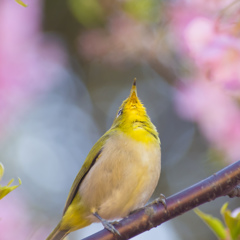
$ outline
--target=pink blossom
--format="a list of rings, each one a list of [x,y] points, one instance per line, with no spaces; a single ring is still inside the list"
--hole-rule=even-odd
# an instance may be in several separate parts
[[[192,19],[188,23],[185,27],[185,29],[183,29],[184,39],[192,57],[198,58],[198,56],[202,54],[202,50],[203,52],[207,46],[211,44],[212,40],[214,37],[214,22],[211,20],[205,17],[199,16],[201,17],[196,17]]]
[[[212,145],[225,153],[230,160],[236,160],[240,158],[240,150],[239,146],[240,138],[240,110],[236,100],[240,98],[240,73],[239,69],[240,63],[240,47],[239,38],[236,31],[237,27],[237,22],[233,22],[238,18],[235,10],[235,14],[229,15],[227,11],[232,11],[232,7],[228,8],[229,1],[222,2],[222,6],[215,9],[212,7],[216,1],[210,1],[203,6],[205,1],[196,1],[186,2],[179,7],[174,5],[171,12],[172,20],[172,28],[177,37],[175,39],[181,39],[181,43],[177,45],[182,53],[192,60],[192,64],[194,71],[190,77],[195,81],[186,82],[186,85],[176,90],[176,100],[177,108],[181,116],[189,120],[196,122],[202,132]],[[219,11],[225,7],[227,9],[222,12]]]
[[[188,47],[190,55],[195,61],[198,67],[200,72],[206,76],[210,81],[215,81],[228,91],[232,91],[234,95],[240,91],[240,73],[238,67],[240,63],[240,44],[237,38],[234,37],[225,33],[221,33],[217,32],[215,28],[214,21],[209,19],[200,17],[197,17],[189,23],[184,31],[185,41]]]
[[[60,65],[64,63],[64,56],[63,52],[58,45],[46,38],[40,31],[41,17],[41,0],[31,2],[28,8],[24,8],[13,1],[3,0],[0,3],[0,89],[0,130],[1,132],[7,122],[23,110],[23,108],[30,104],[30,100],[36,97],[36,94],[40,92],[45,91],[55,82],[57,72]]]
[[[204,34],[205,31],[209,31],[209,27],[206,22],[205,23],[197,23],[195,28],[191,27],[192,22],[196,20],[196,18],[205,19],[209,19],[209,16],[206,11],[201,11],[201,8],[197,8],[196,6],[192,6],[181,1],[181,3],[175,4],[171,6],[168,10],[168,14],[171,21],[170,25],[170,29],[173,33],[173,38],[175,41],[176,46],[180,48],[179,50],[187,51],[191,51],[191,46],[195,48],[199,48],[203,44],[202,41],[205,42],[210,38]],[[187,39],[188,35],[190,40],[195,40],[188,43]],[[188,33],[186,37],[186,32],[190,33]]]
[[[215,13],[210,13],[201,9],[195,1],[184,5],[183,3],[179,8],[175,4],[171,11],[172,17],[172,28],[178,37],[176,39],[181,39],[181,43],[177,45],[193,59],[198,71],[200,75],[203,75],[211,81],[215,81],[234,95],[239,94],[240,80],[240,75],[238,68],[240,61],[240,47],[239,38],[232,34],[232,31],[228,31],[221,29],[220,25],[225,25],[234,19],[236,19],[236,14],[226,19],[220,17],[219,9],[215,9]],[[190,9],[190,4],[194,8]],[[213,3],[217,1],[209,1]],[[226,0],[225,4],[229,2]]]
[[[195,1],[187,0],[182,0],[181,3],[181,5],[183,5],[186,7],[198,9],[205,12],[218,12],[226,7],[234,1],[232,0],[220,0],[222,1],[216,0],[193,0]]]
[[[206,137],[213,145],[215,147],[222,151],[225,151],[230,160],[236,160],[240,158],[240,150],[239,146],[240,138],[240,112],[237,105],[231,97],[222,89],[218,85],[203,79],[191,82],[185,87],[180,87],[176,93],[176,101],[179,114],[184,118],[196,122],[203,133]]]
[[[0,224],[1,240],[11,240],[15,239],[22,240],[41,240],[46,238],[49,231],[49,229],[45,226],[40,227],[41,223],[38,227],[32,220],[30,214],[30,210],[27,205],[23,198],[17,193],[17,189],[5,197],[0,201]]]

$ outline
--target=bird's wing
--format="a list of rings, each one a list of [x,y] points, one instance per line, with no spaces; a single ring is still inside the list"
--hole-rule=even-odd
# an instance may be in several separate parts
[[[107,132],[98,140],[90,151],[82,167],[78,173],[73,183],[71,188],[67,199],[65,205],[63,212],[63,216],[64,215],[69,206],[72,202],[77,193],[82,181],[91,168],[95,163],[100,156],[104,147],[106,141],[109,137],[109,132]]]

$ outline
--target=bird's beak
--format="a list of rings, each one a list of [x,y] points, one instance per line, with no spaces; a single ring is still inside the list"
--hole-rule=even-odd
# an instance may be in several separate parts
[[[138,102],[137,91],[136,82],[136,78],[134,78],[133,84],[131,90],[129,98],[129,102],[133,103],[131,104],[136,104]]]

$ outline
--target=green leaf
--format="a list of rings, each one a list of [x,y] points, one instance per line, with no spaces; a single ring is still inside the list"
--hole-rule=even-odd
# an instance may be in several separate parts
[[[98,0],[70,0],[69,3],[70,8],[73,14],[80,23],[86,27],[92,27],[97,26],[100,24],[102,24],[105,18],[105,13],[102,8]]]
[[[221,213],[223,216],[226,224],[229,230],[231,237],[232,240],[239,240],[240,238],[240,214],[239,214],[235,217],[234,218],[231,214],[231,211],[227,209],[228,205],[228,203],[226,203],[222,206],[221,211]]]
[[[203,212],[198,209],[195,209],[194,211],[208,226],[214,233],[219,239],[226,239],[227,233],[225,228],[222,222],[218,219],[208,214],[203,213]]]
[[[128,13],[138,20],[143,21],[155,21],[159,15],[159,6],[160,2],[155,0],[127,0],[129,1],[124,1],[123,5],[123,9]]]
[[[2,163],[0,163],[0,180],[1,180],[4,173],[4,165],[3,167]]]
[[[19,183],[18,185],[10,186],[11,184],[14,180],[15,179],[11,179],[7,185],[8,186],[1,186],[0,184],[0,199],[1,199],[7,195],[7,194],[15,189],[21,185],[22,183],[19,177],[18,179]]]
[[[24,7],[26,7],[29,6],[20,0],[15,0],[17,3]]]

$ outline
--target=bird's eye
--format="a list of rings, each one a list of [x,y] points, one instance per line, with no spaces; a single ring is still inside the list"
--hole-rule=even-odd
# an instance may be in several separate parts
[[[122,108],[118,111],[117,116],[118,117],[123,113],[123,109]]]

